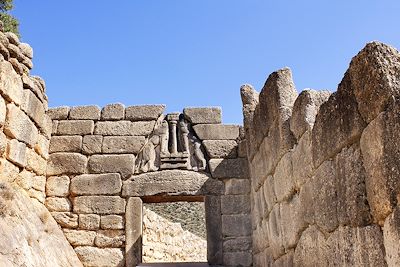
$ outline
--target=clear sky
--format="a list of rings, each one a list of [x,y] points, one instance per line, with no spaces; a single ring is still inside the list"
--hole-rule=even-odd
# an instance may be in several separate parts
[[[335,91],[352,57],[370,40],[379,40],[400,48],[400,0],[316,0],[312,1],[228,0],[125,0],[114,1],[94,0],[14,0],[15,6],[13,13],[20,21],[22,41],[30,43],[34,50],[34,68],[32,73],[41,76],[46,80],[50,106],[95,104],[102,106],[108,103],[122,102],[126,105],[145,104],[167,104],[167,111],[180,111],[187,106],[222,106],[224,123],[242,123],[241,103],[239,89],[241,84],[250,83],[259,91],[270,73],[287,65],[292,69],[296,87],[299,92],[305,88],[324,89]]]

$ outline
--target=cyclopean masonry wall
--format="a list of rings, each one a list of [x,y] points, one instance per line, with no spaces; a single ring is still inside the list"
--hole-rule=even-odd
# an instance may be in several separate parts
[[[50,154],[47,168],[46,199],[46,206],[63,229],[64,233],[80,259],[85,266],[134,266],[141,262],[142,246],[141,238],[143,221],[142,202],[204,201],[206,216],[208,262],[215,265],[232,266],[252,266],[251,248],[250,187],[243,134],[239,126],[221,124],[221,112],[219,108],[187,108],[181,113],[163,114],[164,109],[162,105],[125,107],[121,104],[111,104],[101,109],[96,106],[50,108],[48,114],[53,120],[53,131],[49,150]]]
[[[51,119],[44,113],[47,109],[47,97],[45,93],[45,85],[42,79],[29,74],[32,67],[33,52],[31,47],[25,43],[21,43],[15,34],[2,32],[2,24],[0,24],[0,164],[0,266],[82,266],[74,251],[65,238],[59,227],[43,204],[45,200],[46,169],[49,141],[51,134]]]
[[[253,231],[253,266],[399,266],[400,262],[400,220],[398,203],[399,189],[400,148],[399,144],[400,110],[400,53],[393,48],[377,42],[368,44],[351,62],[337,91],[331,94],[323,91],[306,90],[297,95],[289,69],[284,69],[271,73],[259,95],[248,84],[241,88],[246,136],[251,141],[247,150],[251,176],[251,194]]]

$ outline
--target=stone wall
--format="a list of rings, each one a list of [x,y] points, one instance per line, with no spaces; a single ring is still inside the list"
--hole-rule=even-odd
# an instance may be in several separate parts
[[[377,42],[368,44],[352,61],[335,93],[320,91],[306,90],[297,95],[290,70],[286,68],[271,74],[259,94],[247,85],[241,87],[246,137],[250,141],[247,151],[251,176],[251,188],[253,251],[254,266],[400,266],[399,211],[398,207],[400,152],[399,140],[400,54],[396,49]]]
[[[205,237],[200,237],[187,230],[182,227],[181,223],[174,222],[162,216],[150,209],[145,205],[143,213],[143,262],[147,263],[174,262],[207,262],[207,241]],[[192,214],[185,212],[186,216],[195,219],[196,214]],[[205,221],[203,221],[203,226],[205,229]],[[164,211],[160,213],[166,214]]]
[[[63,229],[64,233],[85,266],[121,266],[138,264],[141,260],[142,202],[171,201],[181,201],[188,197],[201,198],[205,201],[207,233],[208,259],[209,263],[227,266],[250,266],[252,262],[251,250],[250,187],[243,132],[238,125],[221,125],[221,110],[217,108],[186,108],[182,113],[162,114],[165,109],[163,105],[126,107],[121,104],[110,104],[101,109],[97,106],[67,107],[52,108],[47,113],[52,119],[52,136],[50,142],[46,189],[46,206]],[[169,130],[169,140],[163,148],[165,129]]]
[[[18,37],[11,33],[0,32],[0,230],[1,234],[0,245],[0,266],[82,266],[79,260],[48,211],[43,204],[45,200],[46,169],[52,124],[51,120],[45,113],[48,107],[44,81],[39,77],[29,75],[32,68],[33,49],[28,45],[19,41]]]

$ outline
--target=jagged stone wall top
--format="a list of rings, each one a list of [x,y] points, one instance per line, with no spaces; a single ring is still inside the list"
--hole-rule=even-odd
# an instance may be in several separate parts
[[[371,42],[353,59],[336,92],[305,90],[298,97],[292,81],[290,70],[286,68],[271,74],[259,95],[249,84],[241,88],[246,135],[246,140],[252,140],[247,149],[252,185],[252,197],[253,249],[255,266],[328,266],[335,263],[344,266],[396,266],[400,264],[399,249],[399,228],[397,197],[400,193],[399,148],[397,142],[399,138],[400,54],[396,49],[378,42]]]

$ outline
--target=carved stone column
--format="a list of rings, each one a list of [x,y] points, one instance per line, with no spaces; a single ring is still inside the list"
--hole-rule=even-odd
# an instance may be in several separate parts
[[[170,129],[171,146],[170,150],[171,154],[176,154],[178,153],[178,149],[177,130],[177,125],[179,117],[179,113],[172,113],[167,115],[167,120],[169,121]]]

